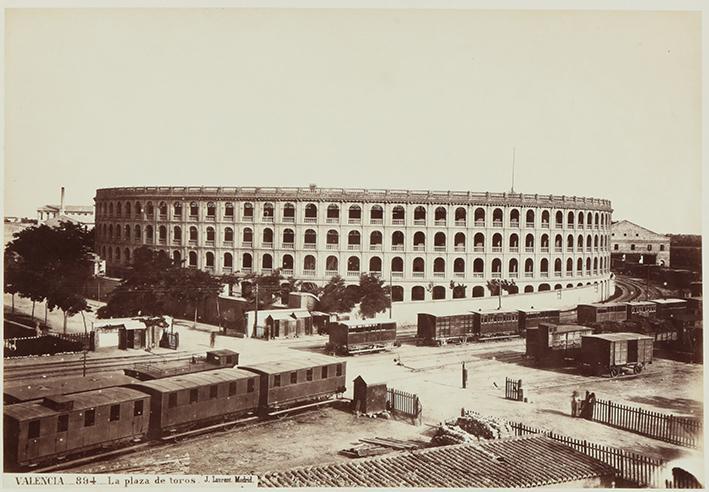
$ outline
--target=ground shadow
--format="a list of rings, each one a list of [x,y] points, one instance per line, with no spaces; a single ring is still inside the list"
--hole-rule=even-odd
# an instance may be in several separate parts
[[[637,403],[649,405],[668,410],[672,410],[684,413],[688,413],[701,416],[703,412],[703,405],[701,401],[683,398],[668,398],[661,396],[646,397],[638,396],[629,398],[629,400]]]
[[[501,350],[499,351],[477,354],[475,355],[481,359],[488,360],[494,360],[505,363],[514,364],[519,366],[569,375],[582,375],[577,366],[570,364],[562,365],[558,366],[554,365],[540,365],[534,358],[525,356],[522,352],[507,350]]]

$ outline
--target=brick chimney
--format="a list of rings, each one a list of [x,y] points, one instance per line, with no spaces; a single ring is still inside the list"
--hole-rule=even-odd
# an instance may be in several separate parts
[[[65,188],[61,186],[61,193],[60,206],[59,215],[64,215],[65,209]]]

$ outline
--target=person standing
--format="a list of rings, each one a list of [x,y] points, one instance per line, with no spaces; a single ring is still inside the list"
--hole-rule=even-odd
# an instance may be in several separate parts
[[[574,390],[572,394],[571,403],[571,416],[573,417],[577,417],[578,415],[578,399],[577,401],[578,392]]]
[[[210,332],[210,347],[214,349],[215,345],[217,333],[213,331],[214,332]]]

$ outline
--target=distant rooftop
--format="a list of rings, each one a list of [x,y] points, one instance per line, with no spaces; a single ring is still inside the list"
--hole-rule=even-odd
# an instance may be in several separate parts
[[[73,213],[71,212],[80,213],[94,213],[94,206],[78,205],[64,205],[64,213]],[[49,204],[38,208],[37,211],[40,212],[58,212],[62,206]]]

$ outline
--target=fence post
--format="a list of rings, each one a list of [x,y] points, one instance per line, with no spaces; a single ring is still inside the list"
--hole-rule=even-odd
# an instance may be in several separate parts
[[[607,403],[607,420],[610,425],[612,425],[612,402],[609,400]]]

